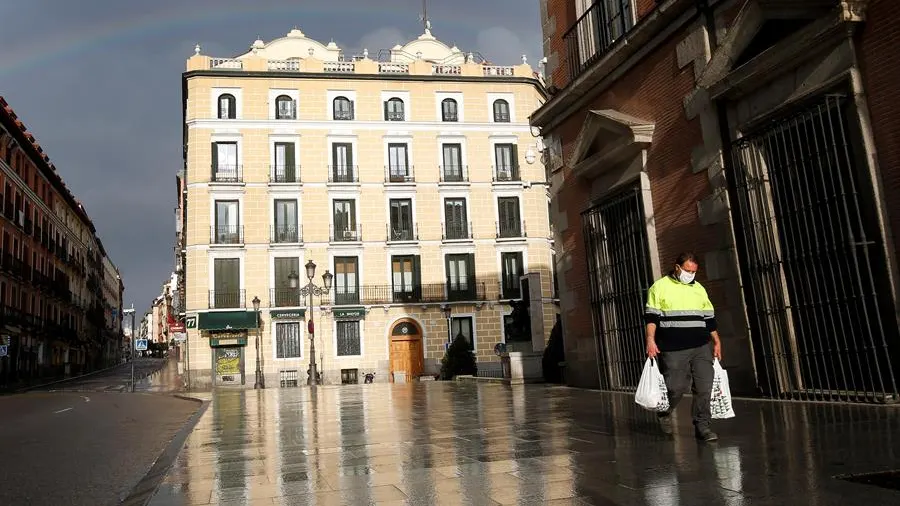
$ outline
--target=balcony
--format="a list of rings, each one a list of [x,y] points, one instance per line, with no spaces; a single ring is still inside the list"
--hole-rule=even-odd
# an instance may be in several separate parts
[[[414,173],[414,166],[398,165],[400,166],[385,166],[385,183],[410,183],[415,182]]]
[[[472,222],[467,223],[447,222],[442,228],[442,240],[446,241],[463,240],[473,240],[472,229]]]
[[[270,167],[270,178],[268,182],[278,184],[295,184],[301,182],[300,175],[300,166],[274,165]]]
[[[210,182],[217,183],[243,183],[243,174],[241,165],[225,165],[219,164],[219,165],[211,167],[211,177]]]
[[[395,227],[395,226],[388,224],[387,227],[387,231],[386,242],[390,243],[399,242],[414,242],[419,240],[417,228],[415,224],[404,226]]]
[[[329,176],[328,183],[354,184],[359,182],[358,176],[359,172],[358,166],[335,166],[329,166],[328,173]]]
[[[612,4],[602,1],[597,1],[577,20],[563,36],[566,46],[566,54],[569,71],[569,78],[570,82],[576,79],[593,64],[603,58],[632,27],[631,10],[623,11],[620,4]]]
[[[217,245],[240,245],[244,243],[243,226],[235,225],[229,225],[227,226],[215,226],[211,227],[210,243]]]
[[[211,290],[209,292],[209,309],[244,309],[246,306],[246,300],[245,290],[227,290],[223,291]]]
[[[468,169],[467,165],[439,165],[440,183],[468,183]]]
[[[405,287],[397,287],[390,285],[365,285],[352,287],[356,290],[341,293],[332,292],[322,297],[321,303],[326,306],[395,304],[436,303],[459,301],[478,301],[487,300],[487,283],[475,281],[464,285],[463,289],[451,289],[447,283],[439,283],[423,284]]]
[[[527,231],[525,225],[525,221],[511,220],[496,222],[496,239],[519,239],[527,237]]]
[[[361,225],[349,226],[343,226],[337,227],[333,225],[331,227],[331,242],[335,242],[339,243],[346,242],[362,242]]]
[[[405,121],[405,114],[403,110],[399,111],[385,111],[385,121]]]
[[[298,288],[276,288],[274,289],[270,289],[270,304],[274,307],[299,307],[303,306],[304,301]]]
[[[494,167],[493,174],[493,182],[497,183],[510,182],[517,182],[521,181],[521,178],[518,165],[512,165],[510,166],[500,166]]]
[[[270,244],[299,244],[303,242],[302,233],[302,226],[298,225],[293,225],[289,226],[283,225],[276,225],[271,227]]]

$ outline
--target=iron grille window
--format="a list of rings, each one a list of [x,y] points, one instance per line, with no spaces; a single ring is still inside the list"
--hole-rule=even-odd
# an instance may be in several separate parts
[[[360,321],[357,320],[353,321],[336,321],[337,343],[337,356],[357,356],[361,354]]]
[[[600,352],[601,388],[614,390],[632,390],[637,386],[645,357],[643,316],[647,292],[653,281],[651,272],[644,211],[639,187],[635,187],[609,197],[583,214],[583,234],[586,244],[591,303],[596,337]]]
[[[341,374],[342,384],[358,384],[358,369],[341,369]]]
[[[737,229],[742,231],[740,248],[744,269],[745,290],[761,386],[769,396],[882,401],[897,397],[898,329],[892,321],[894,310],[873,188],[866,164],[855,150],[860,143],[858,129],[847,119],[854,103],[843,95],[822,95],[738,140],[732,147]]]
[[[275,325],[276,331],[276,357],[281,359],[288,358],[301,358],[302,350],[300,332],[300,323],[294,322],[292,323],[278,323]]]

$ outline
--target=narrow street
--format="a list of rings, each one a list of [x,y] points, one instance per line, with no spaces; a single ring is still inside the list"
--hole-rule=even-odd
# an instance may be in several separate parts
[[[636,406],[631,395],[536,385],[512,388],[500,385],[430,382],[401,385],[383,384],[335,386],[217,392],[150,504],[154,506],[216,505],[366,505],[519,504],[698,506],[703,505],[818,505],[863,504],[873,506],[900,504],[900,491],[848,482],[835,476],[894,469],[900,447],[900,411],[887,407],[735,400],[736,418],[715,423],[721,441],[703,445],[693,439],[688,401],[678,407],[675,438],[661,435],[653,415]]]
[[[49,392],[63,391],[72,392],[123,392],[129,390],[131,379],[131,361],[101,372],[48,385],[31,390]],[[167,365],[167,359],[159,358],[139,358],[134,362],[136,390],[146,389],[151,383],[151,375],[160,371]]]
[[[0,397],[0,458],[5,486],[0,487],[0,505],[47,505],[92,506],[118,504],[144,476],[174,436],[200,407],[198,402],[148,393],[153,387],[153,381],[147,377],[138,384],[140,392],[133,394],[116,392],[125,390],[130,379],[130,365],[68,383],[55,384],[52,391],[34,391],[23,394]],[[143,376],[158,370],[157,377],[174,366],[161,359],[141,359],[137,364]]]

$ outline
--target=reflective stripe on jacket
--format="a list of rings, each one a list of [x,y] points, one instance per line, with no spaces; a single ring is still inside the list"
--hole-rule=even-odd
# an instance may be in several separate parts
[[[645,322],[657,324],[656,343],[661,351],[671,351],[690,348],[703,345],[709,342],[711,332],[717,329],[714,308],[704,287],[696,281],[685,285],[670,275],[656,281],[649,290],[645,312]]]

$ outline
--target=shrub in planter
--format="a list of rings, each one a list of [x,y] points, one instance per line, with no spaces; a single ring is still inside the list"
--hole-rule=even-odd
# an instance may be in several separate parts
[[[445,380],[451,380],[458,375],[473,375],[477,374],[477,367],[474,354],[469,349],[469,344],[466,338],[459,334],[453,341],[446,351],[442,361],[440,379]]]

